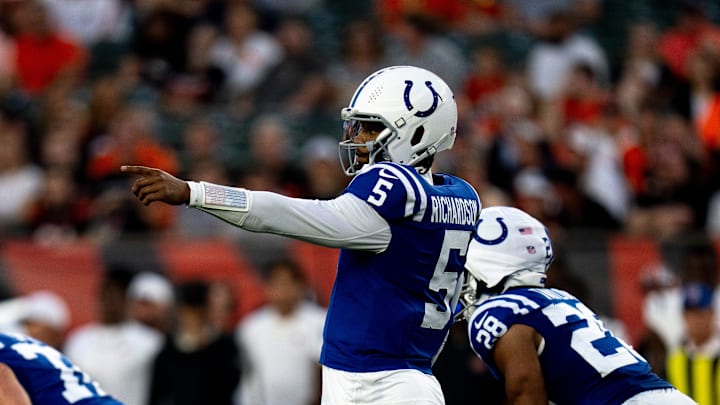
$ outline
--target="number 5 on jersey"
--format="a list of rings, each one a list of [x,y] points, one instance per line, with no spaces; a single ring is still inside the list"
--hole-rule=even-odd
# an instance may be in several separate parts
[[[372,190],[372,194],[369,195],[367,201],[372,204],[379,207],[384,203],[387,197],[387,192],[393,187],[393,183],[389,181],[382,178],[379,178]]]
[[[429,284],[429,290],[438,295],[440,295],[443,301],[443,305],[431,302],[426,302],[423,321],[421,326],[424,328],[437,329],[443,329],[447,324],[452,314],[452,308],[455,308],[459,297],[461,280],[460,274],[446,271],[451,252],[454,250],[458,252],[460,256],[466,256],[468,245],[471,235],[471,231],[453,230],[446,230],[440,253],[435,267],[433,276]]]

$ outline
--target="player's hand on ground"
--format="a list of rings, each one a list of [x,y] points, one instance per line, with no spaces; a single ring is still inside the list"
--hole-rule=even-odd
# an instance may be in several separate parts
[[[162,170],[143,166],[122,165],[121,172],[139,176],[133,184],[131,190],[136,197],[146,206],[155,201],[160,201],[174,205],[187,204],[189,201],[190,191],[187,182],[177,178]]]

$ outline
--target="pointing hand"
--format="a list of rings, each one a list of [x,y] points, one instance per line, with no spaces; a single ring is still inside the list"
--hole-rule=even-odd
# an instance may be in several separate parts
[[[123,165],[120,172],[133,174],[138,176],[131,189],[134,195],[146,206],[155,201],[159,201],[174,205],[188,204],[191,191],[186,181],[177,178],[162,170],[143,166]]]

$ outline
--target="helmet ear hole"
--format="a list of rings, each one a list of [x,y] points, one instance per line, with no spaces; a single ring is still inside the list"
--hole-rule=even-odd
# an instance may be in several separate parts
[[[411,141],[411,145],[413,146],[418,144],[422,140],[424,133],[424,128],[423,126],[419,126],[415,131],[412,137]]]

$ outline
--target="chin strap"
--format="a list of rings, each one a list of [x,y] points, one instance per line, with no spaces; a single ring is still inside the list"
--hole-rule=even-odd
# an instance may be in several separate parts
[[[466,281],[463,286],[458,303],[454,313],[454,321],[469,320],[476,308],[488,299],[499,294],[502,291],[496,286],[490,289],[483,281],[476,279],[473,275],[468,272],[465,273]]]
[[[537,287],[541,288],[545,286],[547,278],[545,273],[529,270],[524,270],[510,275],[502,282],[498,285],[502,285],[502,292],[504,292],[511,288],[518,287]]]
[[[422,161],[427,158],[434,155],[438,152],[438,146],[443,144],[451,134],[450,133],[446,133],[435,142],[420,153],[414,158],[410,160],[407,164],[411,166],[414,166]]]
[[[481,305],[486,300],[505,292],[510,289],[516,287],[536,287],[541,288],[545,287],[547,274],[530,270],[523,270],[506,277],[493,287],[489,287],[482,281],[477,279],[471,274],[466,272],[466,281],[463,286],[457,306],[454,312],[454,321],[466,320],[470,318],[477,307]]]

